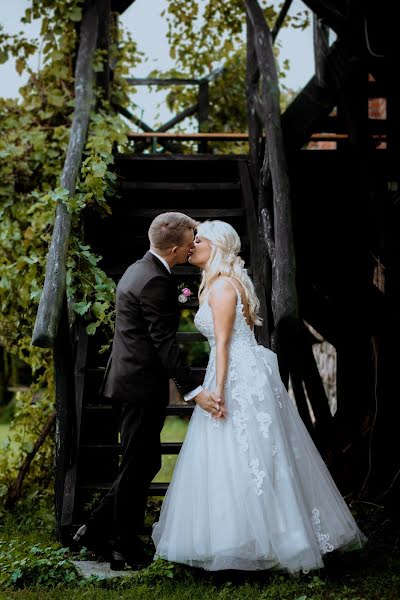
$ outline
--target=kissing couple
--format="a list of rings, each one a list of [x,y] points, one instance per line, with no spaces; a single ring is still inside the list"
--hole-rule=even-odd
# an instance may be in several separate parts
[[[118,475],[110,491],[73,537],[76,542],[99,552],[108,550],[111,569],[140,568],[149,560],[142,538],[149,485],[161,466],[160,436],[169,399],[169,379],[172,378],[186,401],[194,400],[195,407],[158,520],[154,525],[152,534],[156,557],[209,570],[237,569],[246,570],[278,569],[290,572],[307,571],[323,567],[323,558],[327,553],[360,548],[366,542],[319,454],[281,380],[276,353],[258,344],[253,330],[263,322],[259,310],[260,304],[240,253],[240,238],[232,226],[222,221],[206,221],[200,224],[181,212],[167,212],[155,217],[148,230],[150,250],[126,270],[117,287],[116,320],[112,352],[103,381],[102,394],[121,404],[121,461]],[[196,387],[196,378],[186,364],[175,337],[179,323],[178,292],[170,268],[188,262],[202,271],[195,325],[210,343],[210,355],[203,385]]]

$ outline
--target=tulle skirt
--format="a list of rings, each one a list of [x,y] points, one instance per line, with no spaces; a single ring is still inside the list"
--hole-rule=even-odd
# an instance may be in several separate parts
[[[311,439],[281,381],[275,353],[261,346],[238,347],[230,350],[230,363],[225,392],[225,399],[228,415],[224,420],[217,421],[196,405],[161,511],[159,520],[153,527],[153,538],[156,548],[156,555],[168,560],[210,570],[235,569],[251,570],[282,569],[290,572],[305,571],[323,567],[323,556],[337,549],[359,549],[367,539],[359,529]],[[211,390],[215,384],[215,354],[212,350],[204,385]]]

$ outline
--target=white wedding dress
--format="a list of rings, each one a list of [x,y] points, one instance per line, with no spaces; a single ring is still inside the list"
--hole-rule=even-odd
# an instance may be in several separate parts
[[[238,295],[235,320],[230,344],[228,372],[225,387],[225,403],[228,416],[223,420],[216,420],[207,412],[196,405],[161,511],[159,520],[153,527],[153,538],[156,548],[156,555],[168,560],[210,570],[235,569],[254,570],[274,568],[293,572],[323,567],[323,556],[335,549],[359,549],[367,539],[359,529],[320,456],[280,378],[276,354],[258,344],[244,317],[240,293],[233,283]],[[203,387],[213,390],[216,376],[214,326],[211,309],[207,297],[195,316],[195,325],[209,340],[211,350]]]

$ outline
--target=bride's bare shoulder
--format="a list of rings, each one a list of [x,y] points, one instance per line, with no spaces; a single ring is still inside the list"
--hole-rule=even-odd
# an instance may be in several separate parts
[[[216,279],[212,284],[210,290],[210,303],[216,302],[220,303],[235,304],[236,302],[236,292],[234,288],[234,284],[230,282],[230,278],[225,276],[221,276]]]

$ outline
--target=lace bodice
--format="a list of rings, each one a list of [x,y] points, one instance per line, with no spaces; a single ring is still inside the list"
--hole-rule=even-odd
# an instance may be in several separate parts
[[[253,346],[257,344],[253,331],[246,321],[243,311],[243,305],[240,293],[237,286],[230,282],[236,291],[237,297],[236,311],[230,344],[232,345],[239,344],[244,344]],[[211,349],[215,348],[215,338],[212,311],[208,301],[210,289],[204,301],[195,315],[194,322],[199,331],[208,339]]]

